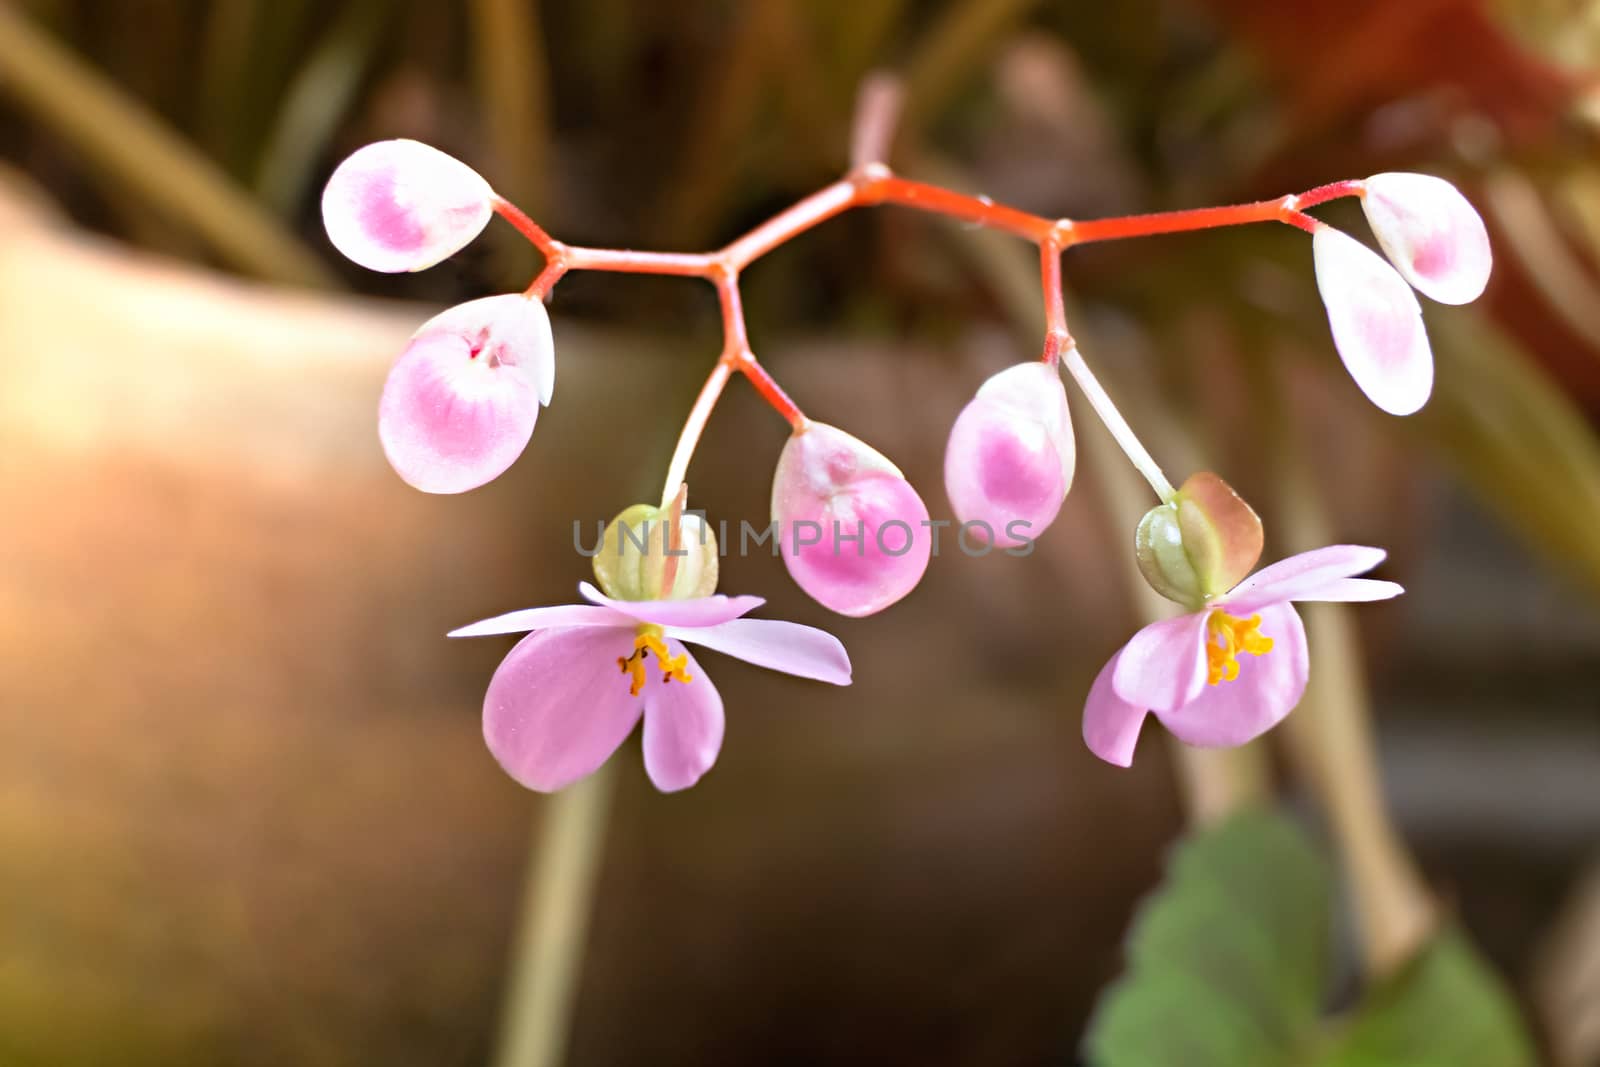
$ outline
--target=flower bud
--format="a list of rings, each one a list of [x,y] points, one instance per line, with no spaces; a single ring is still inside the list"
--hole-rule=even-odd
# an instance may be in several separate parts
[[[1038,360],[1014,366],[989,377],[958,417],[951,430],[945,458],[945,482],[953,511],[974,537],[1004,548],[1020,545],[1038,536],[1054,520],[1072,483],[1075,467],[1075,449],[1065,391],[1057,369]]]
[[[1210,598],[1228,592],[1249,574],[1262,552],[1264,537],[1261,522],[1251,507],[1217,475],[1204,471],[1191,476],[1176,493],[1173,500],[1148,511],[1136,529],[1135,546],[1139,567],[1147,582],[1160,594],[1195,610]]]
[[[910,593],[925,572],[932,552],[927,507],[894,463],[858,439],[830,425],[809,422],[793,434],[781,454],[774,477],[771,508],[785,564],[796,583],[819,603],[843,615],[864,616],[881,610]]]
[[[1317,286],[1326,308],[1336,349],[1355,382],[1376,406],[1393,415],[1408,415],[1420,409],[1427,401],[1433,383],[1433,359],[1417,301],[1409,285],[1382,257],[1352,237],[1332,227],[1321,226],[1312,238]]]
[[[717,585],[719,569],[718,548],[715,536],[701,515],[682,512],[682,497],[667,509],[639,503],[622,511],[607,526],[593,564],[598,586],[609,596],[622,600],[690,599],[713,595]]]
[[[404,481],[427,493],[457,493],[478,487],[500,475],[522,453],[531,437],[540,402],[553,388],[554,363],[548,319],[542,303],[517,293],[479,299],[451,308],[423,324],[390,371],[379,405],[379,435],[387,458]]]
[[[356,151],[337,167],[325,187],[322,200],[324,227],[332,244],[349,259],[371,270],[390,273],[426,270],[461,249],[483,230],[492,214],[493,191],[485,180],[467,165],[430,146],[411,140],[400,139],[372,143]]]
[[[1485,289],[1493,261],[1486,229],[1478,213],[1454,185],[1438,177],[1422,174],[1389,172],[1367,178],[1362,197],[1363,210],[1383,250],[1408,283],[1433,300],[1447,304],[1464,304],[1475,300]]]

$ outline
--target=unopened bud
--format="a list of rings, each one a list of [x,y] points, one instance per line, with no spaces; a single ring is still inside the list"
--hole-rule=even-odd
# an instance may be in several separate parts
[[[701,515],[682,512],[682,497],[666,508],[637,503],[617,515],[606,527],[600,548],[592,561],[598,585],[609,596],[622,600],[689,599],[712,595],[718,582],[718,547],[714,534]]]
[[[1192,475],[1180,488],[1172,501],[1149,510],[1136,530],[1135,547],[1140,570],[1147,581],[1159,594],[1190,607],[1197,607],[1210,598],[1227,592],[1248,574],[1260,556],[1264,540],[1261,522],[1251,507],[1221,479],[1208,471]]]

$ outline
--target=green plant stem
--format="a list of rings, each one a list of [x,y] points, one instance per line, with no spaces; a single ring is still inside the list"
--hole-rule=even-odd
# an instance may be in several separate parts
[[[1373,976],[1392,975],[1421,949],[1438,924],[1437,906],[1388,816],[1379,779],[1370,708],[1358,636],[1350,610],[1336,603],[1301,604],[1313,657],[1311,680],[1300,704],[1279,730],[1293,765],[1324,809],[1350,878],[1365,966]],[[1292,444],[1279,450],[1285,460],[1280,477],[1279,511],[1287,545],[1305,551],[1333,541],[1321,503],[1313,493],[1313,477],[1296,456]]]
[[[510,964],[494,1067],[557,1067],[566,1060],[595,888],[602,861],[608,815],[615,788],[615,758],[594,773],[551,797],[546,803],[535,843]]]
[[[318,258],[231,181],[218,167],[195,151],[162,122],[34,26],[10,3],[0,3],[0,85],[104,170],[139,194],[146,202],[199,234],[225,259],[240,270],[271,280],[309,286],[330,286],[333,280]]]

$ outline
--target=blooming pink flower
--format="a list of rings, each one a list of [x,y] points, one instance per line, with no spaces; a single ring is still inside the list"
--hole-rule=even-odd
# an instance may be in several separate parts
[[[990,376],[959,415],[952,428],[945,457],[945,485],[954,512],[976,538],[1005,548],[1020,545],[1040,535],[1056,516],[1071,485],[1075,469],[1075,447],[1065,391],[1057,369],[1040,361],[1029,361]]]
[[[554,383],[553,343],[547,314],[541,301],[519,293],[480,298],[451,308],[424,323],[389,373],[379,405],[379,436],[391,465],[408,484],[429,493],[458,493],[483,485],[503,472],[521,454],[531,437],[539,406],[550,401]]]
[[[1408,283],[1433,300],[1447,304],[1466,304],[1476,299],[1485,289],[1492,266],[1492,255],[1483,219],[1454,185],[1436,176],[1391,172],[1372,176],[1363,183],[1362,207],[1382,249]]]
[[[1410,286],[1385,259],[1342,231],[1323,225],[1312,236],[1316,281],[1328,314],[1336,349],[1353,379],[1374,404],[1393,415],[1408,415],[1422,408],[1430,394],[1433,380],[1433,359],[1418,304]]]
[[[487,182],[467,165],[430,146],[415,141],[401,139],[372,143],[358,150],[338,165],[325,188],[322,200],[323,224],[331,242],[344,256],[369,269],[389,273],[425,270],[461,249],[483,230],[492,215],[493,193]]]
[[[1340,544],[1302,553],[1262,569],[1198,611],[1145,626],[1111,658],[1093,682],[1086,704],[1082,734],[1089,748],[1102,759],[1121,766],[1130,766],[1143,720],[1151,711],[1181,740],[1201,747],[1229,747],[1244,744],[1277,724],[1298,704],[1309,678],[1309,659],[1305,631],[1291,601],[1368,601],[1391,598],[1404,591],[1396,583],[1353,577],[1374,568],[1387,554],[1378,548]]]
[[[626,601],[609,598],[585,581],[578,588],[590,604],[533,608],[496,617],[452,631],[452,638],[532,631],[510,651],[493,676],[485,698],[483,728],[489,750],[513,778],[528,788],[551,793],[593,772],[620,746],[643,715],[643,761],[655,787],[667,793],[691,787],[715,762],[724,734],[722,698],[682,643],[694,643],[762,667],[838,685],[850,684],[851,666],[842,644],[824,631],[791,622],[741,617],[765,602],[761,597],[716,595],[694,599]]]
[[[809,422],[795,431],[782,452],[775,471],[771,505],[783,558],[792,577],[807,594],[835,612],[856,617],[873,614],[903,598],[921,579],[932,555],[927,506],[897,467],[881,454],[853,436],[827,424]]]

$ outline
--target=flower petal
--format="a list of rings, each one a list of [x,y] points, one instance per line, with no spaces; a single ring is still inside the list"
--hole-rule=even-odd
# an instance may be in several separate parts
[[[1156,713],[1165,726],[1184,743],[1204,747],[1231,747],[1247,743],[1280,722],[1300,701],[1309,678],[1309,656],[1304,626],[1291,604],[1283,603],[1261,609],[1260,633],[1273,639],[1273,649],[1263,656],[1239,655],[1239,674],[1235,680],[1206,686],[1197,697],[1174,711]]]
[[[723,740],[725,722],[723,703],[714,685],[680,643],[669,640],[668,649],[674,655],[688,655],[689,683],[667,682],[653,676],[645,688],[643,751],[647,773],[657,789],[663,792],[674,792],[693,786],[715,762]]]
[[[1433,383],[1433,361],[1419,306],[1410,286],[1384,258],[1347,234],[1324,225],[1313,236],[1314,265],[1318,288],[1327,310],[1335,344],[1341,358],[1357,385],[1378,408],[1395,415],[1409,415],[1425,405]]]
[[[465,246],[484,229],[492,215],[493,192],[484,179],[464,163],[426,144],[399,138],[370,144],[356,151],[336,168],[324,190],[321,204],[324,226],[331,243],[346,257],[371,270],[394,273],[427,269]]]
[[[819,629],[789,621],[761,619],[736,619],[713,626],[701,628],[667,628],[667,634],[755,665],[797,676],[847,686],[851,679],[851,665],[844,646],[832,635]]]
[[[539,407],[535,385],[521,367],[476,358],[467,340],[455,334],[434,333],[414,338],[391,369],[379,404],[379,435],[386,456],[400,477],[417,489],[432,493],[458,493],[481,486],[505,471],[524,450],[532,434]]]
[[[630,694],[630,678],[618,669],[617,660],[632,653],[631,634],[611,628],[555,628],[532,633],[517,644],[493,674],[484,702],[483,733],[489,749],[509,775],[526,787],[551,793],[597,770],[626,738],[640,717],[642,698]]]
[[[1075,446],[1065,391],[1057,368],[1035,360],[1008,368],[989,378],[957,417],[947,442],[944,469],[947,494],[956,517],[978,542],[1014,548],[1040,536],[1055,518],[1072,483],[1075,467]]]
[[[918,584],[930,561],[932,544],[927,506],[896,466],[874,448],[834,426],[812,422],[795,431],[781,453],[774,475],[771,505],[780,550],[791,577],[809,596],[836,613],[859,617],[875,613],[902,599]]]
[[[1113,685],[1113,677],[1122,653],[1120,649],[1100,671],[1091,688],[1085,706],[1082,730],[1086,745],[1099,758],[1116,765],[1126,767],[1131,765],[1138,738],[1147,710],[1118,696]]]
[[[562,605],[530,608],[499,615],[452,630],[445,636],[453,638],[519,633],[552,628],[581,628],[611,626],[631,630],[637,625],[633,618],[606,607],[590,605]]]
[[[603,594],[586,580],[580,583],[579,590],[586,600],[622,612],[638,621],[664,626],[698,628],[714,626],[742,616],[765,603],[764,598],[748,595],[731,597],[719,594],[711,596],[681,600],[646,600],[634,601],[614,599]]]
[[[520,367],[537,388],[541,404],[548,406],[553,395],[555,372],[554,344],[548,313],[542,301],[525,293],[510,293],[479,298],[450,307],[425,322],[413,335],[451,334],[463,337],[479,357],[494,365],[505,364]]]
[[[1336,545],[1303,552],[1272,564],[1251,575],[1218,601],[1219,607],[1224,605],[1234,614],[1246,614],[1275,603],[1303,600],[1333,600],[1378,599],[1382,597],[1323,595],[1327,591],[1337,592],[1345,587],[1338,583],[1376,567],[1386,556],[1386,550],[1368,546]],[[1394,592],[1386,595],[1395,595],[1400,591],[1397,585]],[[1387,587],[1393,583],[1373,583]]]
[[[1410,285],[1437,302],[1457,305],[1471,302],[1484,292],[1492,267],[1492,255],[1483,219],[1452,183],[1432,175],[1389,172],[1367,178],[1361,203],[1372,229],[1388,257]]]
[[[1204,651],[1206,612],[1199,612],[1157,622],[1146,626],[1133,636],[1117,656],[1112,681],[1116,695],[1129,703],[1157,711],[1173,710],[1194,698],[1206,682],[1207,664]]]

